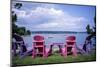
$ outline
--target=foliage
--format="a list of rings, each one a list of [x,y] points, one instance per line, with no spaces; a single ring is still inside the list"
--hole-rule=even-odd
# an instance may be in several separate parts
[[[95,36],[96,34],[96,15],[94,18],[94,22],[95,26],[94,24],[93,28],[90,28],[90,27],[89,23],[86,28],[87,29],[87,33]]]
[[[17,3],[13,6],[18,9],[22,7],[22,3]]]
[[[19,27],[15,24],[17,21],[17,15],[13,10],[12,13],[12,33],[16,33],[20,35],[30,35],[31,34],[30,30],[26,30],[26,28],[24,27]],[[22,7],[22,3],[15,3],[14,8],[19,9]]]
[[[17,16],[13,10],[12,12],[12,21],[13,23],[17,21]]]
[[[87,29],[87,33],[90,34],[94,31],[91,29],[89,23],[86,28]]]
[[[31,35],[29,34],[31,34],[30,30],[27,30],[27,34]]]

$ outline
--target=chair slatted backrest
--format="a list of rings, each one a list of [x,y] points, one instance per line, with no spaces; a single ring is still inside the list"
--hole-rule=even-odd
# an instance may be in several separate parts
[[[74,45],[76,41],[76,37],[74,36],[68,36],[66,39],[67,46],[68,45]]]
[[[39,35],[35,35],[37,36],[34,36],[34,40],[39,41],[44,40],[44,37]]]
[[[68,55],[68,52],[70,54],[71,53],[75,56],[77,56],[77,52],[76,45],[76,37],[74,36],[68,36],[66,40],[66,44],[67,50],[66,50]]]
[[[35,44],[38,46],[39,45],[43,45],[44,43],[44,37],[39,35],[37,35],[33,37],[34,39]]]

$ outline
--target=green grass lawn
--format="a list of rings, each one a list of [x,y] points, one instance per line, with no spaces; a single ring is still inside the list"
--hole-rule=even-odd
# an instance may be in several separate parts
[[[61,63],[67,63],[78,62],[82,62],[95,61],[96,59],[96,54],[86,55],[80,55],[79,53],[77,57],[73,57],[72,55],[69,55],[66,57],[65,58],[59,54],[56,53],[46,58],[41,57],[37,57],[34,59],[33,60],[32,56],[28,56],[24,58],[20,59],[19,58],[18,56],[13,58],[12,60],[12,64],[15,65],[19,66],[20,65],[34,65],[47,64]]]

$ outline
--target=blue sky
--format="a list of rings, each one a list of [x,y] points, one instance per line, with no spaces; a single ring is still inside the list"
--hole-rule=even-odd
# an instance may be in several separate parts
[[[93,19],[95,15],[95,6],[86,6],[76,5],[60,4],[41,3],[29,2],[20,2],[24,5],[19,9],[17,9],[13,8],[13,4],[17,2],[13,1],[12,4],[12,10],[15,11],[18,17],[18,21],[15,23],[19,26],[23,26],[32,31],[86,31],[86,27],[88,24],[92,26],[90,27],[94,26],[94,21]]]

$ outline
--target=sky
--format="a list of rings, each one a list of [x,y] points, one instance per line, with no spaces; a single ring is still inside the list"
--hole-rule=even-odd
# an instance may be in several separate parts
[[[15,1],[13,1],[12,4],[12,11],[15,11],[16,15],[17,13],[18,19],[16,23],[19,27],[26,27],[26,29],[33,31],[77,31],[82,32],[86,31],[86,26],[89,24],[92,28],[94,25],[94,19],[95,13],[96,11],[95,6],[78,5],[64,4],[60,4],[48,3],[44,3],[28,2],[20,2],[18,3],[22,3],[22,7],[19,9],[14,8],[14,4],[19,2]]]

